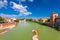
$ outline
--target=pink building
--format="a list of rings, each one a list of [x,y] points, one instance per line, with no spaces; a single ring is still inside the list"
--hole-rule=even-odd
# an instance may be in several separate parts
[[[55,24],[55,20],[58,16],[58,13],[54,13],[56,12],[52,13],[51,12],[50,19],[50,26],[53,26]]]
[[[56,26],[60,26],[60,17],[57,17],[55,20],[55,24]]]

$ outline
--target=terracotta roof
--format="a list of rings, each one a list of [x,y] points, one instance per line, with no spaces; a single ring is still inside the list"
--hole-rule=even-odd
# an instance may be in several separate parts
[[[11,23],[8,23],[0,24],[0,26],[7,27],[15,24],[15,22]]]

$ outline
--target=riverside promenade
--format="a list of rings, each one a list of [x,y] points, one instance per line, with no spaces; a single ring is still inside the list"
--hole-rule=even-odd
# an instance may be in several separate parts
[[[1,35],[7,32],[15,27],[16,27],[17,23],[15,22],[8,22],[10,23],[6,23],[0,24],[0,35]]]

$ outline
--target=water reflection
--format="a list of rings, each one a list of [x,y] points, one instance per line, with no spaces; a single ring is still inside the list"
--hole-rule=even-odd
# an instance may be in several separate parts
[[[20,25],[23,26],[25,26],[29,24],[25,21],[27,20],[22,20],[21,22],[20,20]]]

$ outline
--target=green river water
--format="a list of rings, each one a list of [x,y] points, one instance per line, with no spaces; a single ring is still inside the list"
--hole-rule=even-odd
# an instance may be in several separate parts
[[[30,32],[34,29],[38,30],[39,34],[39,36],[40,40],[60,40],[60,32],[53,29],[47,26],[45,26],[35,23],[31,22],[27,22],[23,23],[24,22],[20,23],[19,23],[17,27],[11,30],[5,34],[1,36],[0,35],[0,40],[32,40],[32,32]]]

